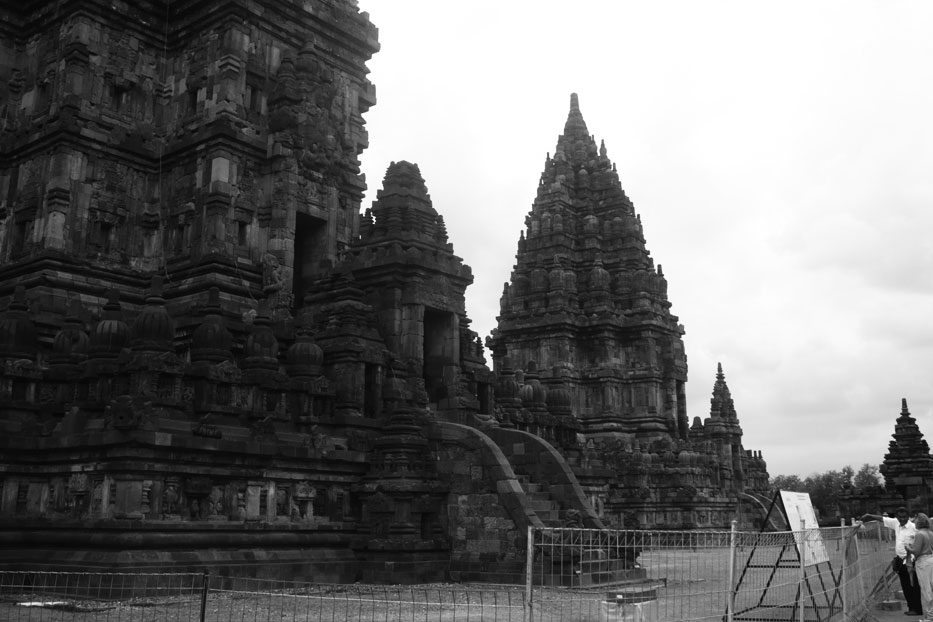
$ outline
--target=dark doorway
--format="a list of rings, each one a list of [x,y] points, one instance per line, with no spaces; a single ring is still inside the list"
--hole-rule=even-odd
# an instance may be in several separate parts
[[[425,309],[423,322],[424,330],[424,376],[427,392],[431,401],[436,401],[447,397],[444,382],[444,367],[458,364],[455,347],[457,343],[455,316],[452,312],[447,312],[430,309]]]
[[[381,367],[375,364],[365,363],[364,390],[364,399],[363,410],[366,417],[376,418],[381,415],[382,378]]]
[[[326,221],[306,214],[297,213],[295,226],[293,283],[294,305],[296,309],[301,308],[304,296],[313,281],[321,274],[321,260],[326,257]]]

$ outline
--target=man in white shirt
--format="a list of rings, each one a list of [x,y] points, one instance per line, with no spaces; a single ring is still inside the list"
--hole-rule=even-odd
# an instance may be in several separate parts
[[[896,518],[869,514],[862,515],[861,522],[878,521],[883,522],[885,526],[895,532],[895,556],[892,563],[893,568],[898,575],[908,608],[906,615],[922,615],[922,610],[919,586],[912,568],[907,566],[907,552],[904,544],[912,544],[916,531],[914,524],[909,518],[908,510],[904,507],[898,507],[895,513]]]

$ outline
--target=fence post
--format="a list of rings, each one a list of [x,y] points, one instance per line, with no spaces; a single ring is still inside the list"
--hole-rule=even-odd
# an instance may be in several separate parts
[[[534,551],[534,545],[533,526],[528,524],[527,531],[526,558],[526,577],[525,596],[526,622],[532,622],[533,617],[532,592],[533,567]]]
[[[848,563],[849,559],[849,548],[852,544],[852,535],[855,533],[853,529],[847,530],[843,529],[843,559],[841,573],[842,595],[843,621],[847,622],[850,618],[849,614],[852,609],[850,605],[849,595],[853,592],[848,583],[851,581],[851,574]],[[845,524],[845,518],[841,519],[843,528]]]
[[[799,622],[805,622],[805,597],[804,592],[806,580],[806,574],[807,534],[804,520],[800,519],[800,544],[798,549],[800,560],[800,567],[798,591],[798,618]]]
[[[734,607],[736,592],[735,576],[737,528],[737,519],[731,521],[730,545],[729,564],[728,570],[729,592],[727,606],[727,622],[733,622],[734,616]]]
[[[208,571],[204,571],[202,581],[203,580],[201,597],[200,616],[200,622],[205,622],[208,592],[209,591],[210,575]]]
[[[851,536],[854,543],[855,559],[855,571],[857,579],[856,588],[859,606],[867,605],[867,597],[865,589],[865,576],[863,575],[862,556],[862,552],[860,539],[858,535],[862,528],[861,520],[857,522],[853,517],[852,524],[854,528]]]

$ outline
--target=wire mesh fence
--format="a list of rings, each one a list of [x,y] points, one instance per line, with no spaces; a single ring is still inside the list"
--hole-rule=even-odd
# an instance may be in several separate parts
[[[127,574],[101,573],[0,572],[0,620],[20,622],[57,622],[91,620],[114,622],[265,622],[270,621],[303,622],[521,622],[527,618],[524,586],[477,585],[473,586],[443,584],[410,586],[318,584],[194,574]]]
[[[525,584],[337,585],[185,573],[93,573],[0,571],[0,620],[31,622],[101,620],[112,622],[247,622],[344,622],[610,622],[639,619],[659,621],[799,620],[802,607],[803,620],[857,620],[870,604],[884,597],[890,583],[889,563],[894,548],[885,530],[878,525],[777,533],[608,531],[575,529],[533,530],[528,534],[532,548]]]
[[[357,621],[362,622],[428,622],[445,621],[522,622],[525,614],[524,594],[520,586],[464,586],[443,584],[411,586],[347,585],[315,585],[248,579],[222,580],[221,585],[211,590],[211,598],[207,605],[208,619],[221,621],[274,620],[329,622]]]
[[[15,571],[2,571],[0,575],[0,620],[38,622],[52,622],[76,620],[99,620],[155,622],[195,622],[199,620],[206,593],[205,575],[180,573],[99,573]]]
[[[894,546],[879,525],[784,532],[665,532],[550,529],[533,534],[535,551],[531,582],[533,589],[531,604],[536,621],[633,619],[690,621],[737,620],[800,620],[801,607],[804,620],[853,619],[868,606],[884,583]]]

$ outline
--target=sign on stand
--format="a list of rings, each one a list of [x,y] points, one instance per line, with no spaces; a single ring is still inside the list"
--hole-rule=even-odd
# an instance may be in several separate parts
[[[830,561],[825,547],[809,494],[805,492],[797,492],[780,490],[780,494],[785,513],[791,530],[795,532],[795,538],[798,554],[803,555],[803,562],[805,566],[809,566]],[[806,538],[806,546],[802,548],[803,538]]]
[[[829,622],[844,614],[842,568],[835,569],[824,541],[809,494],[782,490],[774,493],[760,531],[756,534],[733,531],[734,548],[745,557],[742,569],[733,585],[730,601],[724,618],[736,622]],[[766,531],[772,515],[779,515],[787,522],[788,531]]]

